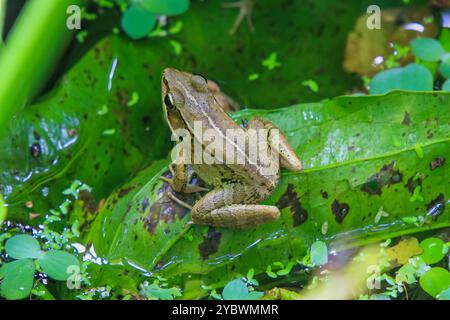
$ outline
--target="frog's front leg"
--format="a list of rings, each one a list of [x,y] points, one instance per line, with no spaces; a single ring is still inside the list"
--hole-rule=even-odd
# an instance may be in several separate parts
[[[190,193],[195,193],[203,191],[208,191],[208,189],[201,187],[196,185],[190,184],[193,172],[189,172],[186,165],[182,164],[171,164],[169,167],[170,173],[171,171],[172,178],[168,178],[163,176],[160,177],[160,179],[165,181],[170,184],[170,185],[175,192]]]
[[[275,149],[279,155],[280,159],[280,165],[285,168],[291,171],[298,172],[303,170],[303,166],[301,162],[298,158],[285,136],[277,126],[268,120],[261,118],[256,117],[252,118],[247,127],[247,129],[265,129],[269,131],[268,139],[268,143],[271,147]],[[276,140],[275,135],[278,135]]]
[[[256,188],[243,185],[243,184],[236,183],[226,185],[220,188],[215,189],[208,193],[195,204],[191,211],[194,224],[199,224],[220,227],[240,229],[254,227],[261,224],[278,219],[280,215],[279,209],[274,206],[253,204],[266,198],[269,193],[263,194]]]

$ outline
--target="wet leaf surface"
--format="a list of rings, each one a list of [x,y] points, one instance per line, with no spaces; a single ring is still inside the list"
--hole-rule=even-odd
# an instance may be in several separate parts
[[[113,263],[123,263],[126,270],[162,274],[178,284],[190,277],[190,282],[201,278],[206,284],[223,285],[238,275],[245,275],[249,268],[254,268],[256,273],[263,273],[268,265],[276,261],[287,263],[303,256],[311,245],[318,239],[328,244],[331,252],[388,238],[450,225],[448,201],[450,192],[448,181],[449,171],[447,163],[432,171],[430,164],[436,157],[448,158],[449,154],[449,118],[450,94],[395,92],[384,96],[342,97],[320,103],[298,105],[283,109],[269,111],[245,110],[233,115],[237,121],[257,115],[271,120],[282,128],[291,144],[305,165],[305,172],[298,174],[284,172],[278,187],[266,203],[279,204],[282,214],[278,221],[248,230],[228,230],[203,226],[183,227],[190,217],[186,209],[171,202],[166,193],[173,191],[157,177],[165,172],[167,163],[162,162],[148,168],[111,196],[94,224],[91,235],[97,253]],[[408,184],[409,179],[419,181],[423,200],[410,201],[414,192]],[[404,222],[403,218],[421,216],[427,221],[422,225]],[[195,203],[195,195],[181,199],[189,203]],[[198,291],[185,292],[186,297],[201,295]],[[417,155],[417,144],[423,151],[422,158]],[[321,228],[325,222],[329,225],[324,235]],[[381,207],[385,214],[375,219]],[[409,121],[405,124],[405,113],[409,113]],[[105,278],[108,283],[113,279]]]

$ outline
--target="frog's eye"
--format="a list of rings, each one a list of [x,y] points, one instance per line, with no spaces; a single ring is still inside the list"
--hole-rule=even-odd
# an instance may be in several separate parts
[[[175,107],[173,96],[169,93],[167,93],[164,98],[164,103],[166,107],[167,108],[171,111],[177,110],[176,109],[176,105]]]
[[[191,79],[191,83],[194,88],[198,91],[201,92],[207,92],[208,90],[207,80],[202,76],[200,75],[193,75]]]

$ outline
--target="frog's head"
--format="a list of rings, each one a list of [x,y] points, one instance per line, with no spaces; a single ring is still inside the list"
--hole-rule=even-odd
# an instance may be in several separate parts
[[[209,111],[210,103],[214,98],[213,93],[209,90],[207,80],[201,76],[179,71],[171,68],[167,68],[163,71],[162,80],[162,98],[163,110],[167,121],[172,131],[181,128],[192,130],[194,121],[201,121]]]

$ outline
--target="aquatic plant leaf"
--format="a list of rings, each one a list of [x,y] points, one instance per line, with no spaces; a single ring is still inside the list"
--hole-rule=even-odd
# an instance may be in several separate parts
[[[43,253],[41,250],[39,242],[36,239],[29,235],[16,235],[9,239],[7,241],[5,245],[5,251],[11,258],[16,259],[23,259],[27,258],[34,259],[39,258]]]
[[[155,26],[157,21],[157,17],[156,15],[139,4],[133,4],[123,13],[121,23],[122,27],[127,34],[133,39],[139,39],[144,37],[148,35],[152,31]]]
[[[450,79],[447,79],[444,83],[442,87],[442,91],[445,91],[450,92]]]
[[[177,15],[186,12],[189,8],[190,0],[133,0],[133,1],[141,4],[145,8],[151,12],[158,14],[171,15]]]
[[[383,94],[393,90],[403,90],[426,91],[433,91],[433,77],[430,71],[425,66],[418,64],[410,64],[405,67],[392,69],[380,72],[373,78],[370,84],[370,94]]]
[[[438,262],[442,260],[446,254],[445,249],[445,244],[443,240],[438,238],[425,238],[420,244],[421,248],[423,249],[423,253],[419,256],[424,260],[425,263],[429,264],[433,264]]]
[[[316,266],[320,266],[326,264],[328,261],[328,251],[326,243],[322,241],[315,241],[311,246],[311,263],[315,265]]]
[[[240,279],[236,279],[231,281],[224,287],[222,295],[224,300],[242,300],[246,298],[249,292],[247,287],[245,283],[241,280]]]
[[[189,211],[169,199],[168,192],[174,191],[158,177],[166,173],[168,161],[161,161],[149,167],[111,195],[93,224],[89,239],[93,240],[96,253],[115,265],[122,264],[128,275],[156,272],[179,286],[188,275],[191,281],[202,281],[208,285],[225,286],[229,280],[239,278],[253,268],[256,274],[264,273],[269,265],[279,261],[285,265],[303,257],[314,242],[319,240],[326,243],[331,252],[425,230],[450,226],[449,208],[448,203],[450,191],[447,181],[450,138],[450,94],[402,92],[397,91],[381,96],[340,97],[320,103],[304,104],[276,110],[244,110],[233,115],[236,121],[257,116],[271,120],[280,127],[304,164],[305,170],[301,173],[283,172],[278,187],[264,203],[276,205],[282,212],[279,220],[246,231],[185,225],[190,219]],[[417,186],[421,186],[422,201],[409,201]],[[176,194],[180,199],[190,204],[196,203],[195,195]],[[202,296],[202,291],[191,289],[184,293],[184,298]],[[375,223],[375,217],[381,206],[386,214],[381,221]],[[325,236],[322,232],[321,227],[325,221],[329,225]],[[100,282],[110,283],[117,280],[104,276]],[[413,224],[403,220],[411,216],[417,218]],[[421,157],[416,153],[417,145],[421,146]]]
[[[56,280],[65,281],[72,273],[73,268],[79,268],[80,264],[77,258],[73,255],[65,251],[59,250],[51,250],[46,252],[38,261],[44,272],[50,277]]]
[[[33,284],[35,269],[35,265],[32,259],[21,259],[19,260],[3,264],[0,269],[0,275],[2,279],[0,286],[0,292],[2,296],[9,300],[14,300],[21,299],[25,298],[30,295]]]
[[[439,67],[439,70],[442,75],[446,78],[450,78],[450,55],[445,59],[443,60]]]
[[[430,62],[440,61],[446,52],[439,41],[435,39],[431,38],[419,38],[411,41],[411,45],[414,55],[422,60]]]
[[[442,292],[450,288],[450,272],[444,268],[438,267],[433,267],[421,276],[419,282],[422,289],[429,294],[434,297],[435,297]]]

